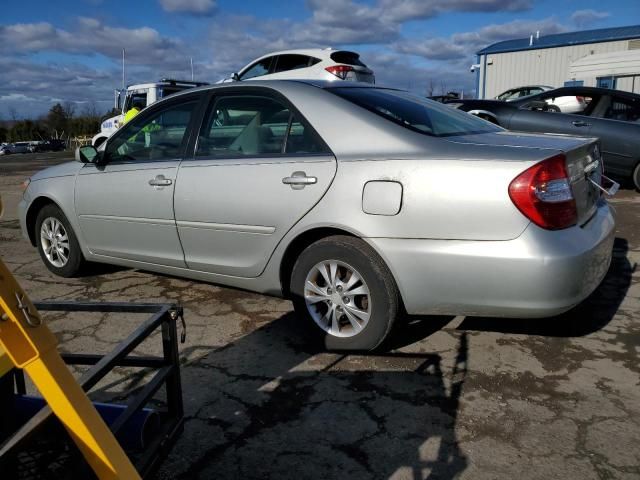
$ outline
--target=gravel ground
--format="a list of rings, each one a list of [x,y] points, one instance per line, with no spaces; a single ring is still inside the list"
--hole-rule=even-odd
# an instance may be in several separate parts
[[[46,271],[37,253],[20,235],[15,207],[20,197],[19,183],[32,172],[70,157],[63,153],[0,157],[0,186],[6,214],[0,222],[0,256],[34,299],[152,302],[182,302],[188,325],[187,342],[180,346],[186,419],[184,432],[158,474],[161,479],[258,478],[331,479],[483,479],[506,478],[532,479],[571,478],[631,479],[640,477],[640,369],[639,365],[640,276],[635,267],[640,258],[640,194],[624,189],[612,201],[618,212],[614,260],[604,283],[584,304],[562,316],[542,320],[429,317],[411,319],[396,331],[390,352],[377,355],[343,355],[314,351],[306,342],[288,301],[202,283],[134,270],[102,267],[94,274],[74,279],[60,279]],[[107,351],[136,326],[139,318],[128,316],[54,314],[47,317],[64,351]],[[96,399],[138,389],[140,377],[127,370],[115,372],[97,388]],[[156,351],[153,344],[142,351]]]

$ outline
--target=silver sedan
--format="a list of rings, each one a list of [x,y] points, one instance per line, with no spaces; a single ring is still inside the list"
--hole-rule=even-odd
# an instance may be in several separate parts
[[[209,86],[180,93],[152,105],[110,137],[100,150],[85,146],[77,152],[77,161],[49,168],[32,177],[18,208],[24,236],[37,248],[46,266],[57,275],[74,276],[89,262],[102,262],[191,278],[291,298],[301,322],[329,349],[370,350],[380,346],[401,313],[533,317],[551,316],[572,308],[597,288],[608,268],[612,253],[614,218],[598,187],[602,166],[597,140],[579,137],[514,134],[467,114],[402,91],[361,84],[329,84],[299,81],[268,81]]]

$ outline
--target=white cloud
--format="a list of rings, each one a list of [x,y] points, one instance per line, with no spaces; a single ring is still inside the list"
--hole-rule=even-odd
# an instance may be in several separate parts
[[[130,28],[114,27],[106,25],[97,19],[82,17],[76,20],[72,30],[59,29],[46,22],[0,26],[0,51],[8,55],[14,54],[51,51],[75,54],[88,55],[100,54],[116,59],[121,57],[122,49],[126,48],[128,57],[131,61],[144,65],[175,65],[187,58],[185,43],[181,40],[164,36],[151,27]]]
[[[589,26],[601,20],[609,17],[610,13],[601,11],[597,11],[592,9],[586,9],[575,11],[571,16],[571,20],[577,27],[582,28]]]
[[[421,40],[405,39],[392,45],[394,50],[401,53],[417,55],[430,60],[455,60],[472,57],[476,51],[496,42],[518,38],[524,38],[538,31],[543,35],[559,33],[566,31],[566,27],[558,22],[553,16],[542,20],[532,21],[515,20],[508,23],[488,25],[476,31],[457,33],[445,38],[443,37],[428,38]]]
[[[184,13],[194,15],[210,15],[216,10],[216,0],[159,0],[160,4],[165,11],[169,12]]]

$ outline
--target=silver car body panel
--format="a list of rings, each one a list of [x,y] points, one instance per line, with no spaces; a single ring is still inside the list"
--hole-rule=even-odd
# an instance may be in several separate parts
[[[162,162],[110,164],[99,167],[87,163],[78,173],[75,186],[75,211],[87,247],[93,254],[106,255],[180,267],[186,266],[175,223],[173,207],[174,188],[178,170],[179,160]],[[149,181],[161,175],[172,181],[172,185],[159,187],[149,185]]]
[[[202,159],[99,167],[72,162],[35,174],[19,207],[22,228],[26,236],[26,215],[34,200],[45,197],[58,204],[69,219],[87,259],[207,281],[273,295],[282,295],[281,265],[289,245],[302,234],[318,228],[333,228],[362,238],[378,251],[396,278],[407,312],[541,317],[565,311],[588,295],[602,279],[610,261],[614,227],[613,213],[604,201],[585,205],[579,225],[560,231],[546,231],[534,225],[516,209],[506,193],[510,182],[529,166],[559,153],[566,153],[571,168],[581,168],[595,140],[575,137],[498,133],[437,138],[416,133],[307,83],[279,81],[235,83],[190,90],[190,94],[198,90],[257,87],[278,92],[294,104],[335,155],[221,160]],[[374,203],[384,216],[363,211],[363,191],[369,181],[393,181],[401,185],[400,211],[396,192]],[[281,180],[299,170],[318,181],[296,191]],[[175,181],[170,188],[158,189],[148,185],[148,180],[160,174]],[[587,203],[584,182],[577,177],[573,190]]]
[[[274,249],[289,229],[303,217],[322,197],[333,180],[336,170],[336,159],[332,156],[297,157],[245,159],[187,160],[182,163],[176,184],[175,201],[175,218],[187,265],[193,269],[208,272],[246,277],[257,277],[263,270]],[[316,182],[298,190],[282,183],[284,178],[291,176],[295,172],[304,172],[307,176],[316,178]],[[240,204],[236,201],[240,195],[245,200]]]

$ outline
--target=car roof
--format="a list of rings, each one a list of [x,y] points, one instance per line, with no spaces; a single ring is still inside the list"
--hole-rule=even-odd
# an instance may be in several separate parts
[[[329,58],[331,54],[338,52],[345,52],[352,53],[359,56],[357,52],[341,49],[334,49],[329,47],[327,48],[317,48],[297,49],[293,49],[278,51],[270,52],[254,59],[254,60],[249,63],[253,63],[258,60],[264,58],[272,56],[287,54],[294,54],[327,58]]]
[[[264,87],[278,89],[286,89],[287,85],[298,84],[304,84],[323,89],[335,87],[348,88],[373,88],[389,90],[399,90],[394,88],[362,82],[317,80],[313,79],[275,79],[273,80],[256,80],[240,81],[206,85],[181,91],[164,98],[154,104],[177,98],[181,96],[196,92],[223,89],[231,89],[257,87]]]
[[[552,93],[556,93],[566,95],[576,95],[580,96],[599,95],[613,95],[640,100],[640,95],[622,90],[610,89],[596,87],[574,86],[572,87],[561,87],[550,91],[542,92],[546,95]]]

